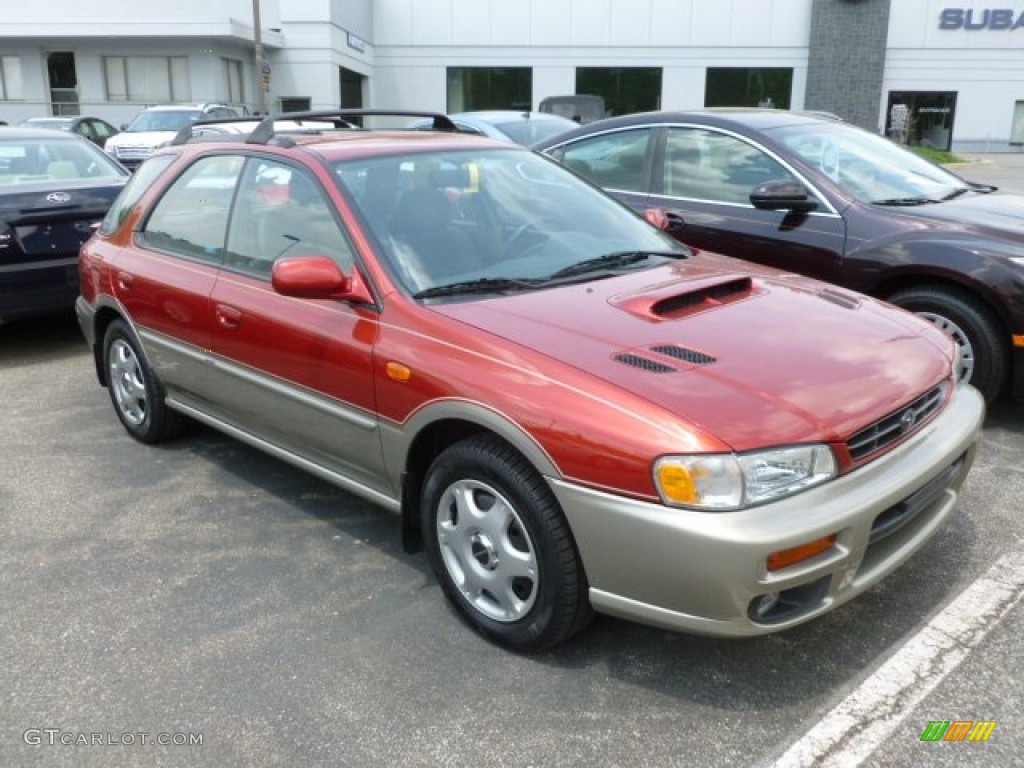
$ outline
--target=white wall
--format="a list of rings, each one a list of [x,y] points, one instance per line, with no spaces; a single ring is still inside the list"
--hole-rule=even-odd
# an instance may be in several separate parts
[[[73,51],[75,60],[81,114],[100,117],[118,126],[128,121],[148,104],[136,102],[127,103],[107,102],[106,97],[103,64],[103,57],[109,54],[159,56],[188,55],[191,78],[191,100],[198,102],[226,101],[228,95],[223,63],[224,58],[242,60],[246,69],[246,78],[250,77],[251,51],[246,48],[209,40],[191,40],[187,46],[164,40],[121,40],[115,49],[101,42],[69,39],[45,48],[24,44],[3,48],[4,55],[21,55],[24,99],[19,101],[0,102],[0,118],[12,124],[29,117],[50,115],[50,106],[45,57],[47,51]],[[249,95],[253,92],[247,78],[245,86]]]
[[[1013,30],[949,30],[940,28],[940,12],[946,8],[973,9],[975,20],[981,19],[984,9],[1010,8],[1018,18],[1024,11],[1024,5],[983,0],[894,0],[892,4],[886,66],[881,105],[884,113],[889,91],[935,91],[958,92],[953,134],[953,149],[981,151],[1006,149],[1011,127],[1015,100],[1024,100],[1024,28]]]
[[[575,92],[575,68],[582,66],[639,66],[663,68],[663,109],[703,106],[706,66],[769,66],[794,68],[794,103],[803,104],[812,0],[375,0],[374,98],[377,105],[446,109],[446,67],[532,66],[534,108],[544,97]]]

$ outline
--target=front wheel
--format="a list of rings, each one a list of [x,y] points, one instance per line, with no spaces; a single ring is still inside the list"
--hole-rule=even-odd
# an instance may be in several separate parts
[[[583,627],[591,615],[585,577],[568,524],[549,488],[528,462],[510,446],[491,436],[476,436],[453,445],[440,454],[429,469],[421,498],[422,524],[428,555],[444,594],[478,631],[501,645],[520,651],[538,651],[562,642]]]
[[[1009,352],[1002,338],[998,323],[988,308],[978,300],[959,291],[941,286],[923,286],[900,291],[888,297],[889,302],[916,313],[950,335],[956,343],[958,352],[957,379],[968,382],[978,389],[990,404],[997,398],[1004,384],[1009,366]]]

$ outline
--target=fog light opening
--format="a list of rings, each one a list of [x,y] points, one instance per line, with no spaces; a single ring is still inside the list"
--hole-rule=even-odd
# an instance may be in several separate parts
[[[762,624],[779,623],[813,611],[821,606],[827,595],[831,581],[831,575],[827,575],[809,583],[777,592],[770,592],[753,599],[748,608],[748,616],[751,621]]]

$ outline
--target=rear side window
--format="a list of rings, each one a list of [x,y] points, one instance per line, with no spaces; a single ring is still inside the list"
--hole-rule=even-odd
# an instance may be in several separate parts
[[[150,158],[140,166],[118,196],[102,221],[98,230],[100,234],[108,236],[115,232],[144,193],[158,176],[175,160],[177,156],[168,154]]]
[[[142,241],[146,246],[219,265],[223,257],[229,214],[244,158],[236,155],[217,155],[202,158],[191,165],[173,182],[157,203],[141,231]]]
[[[562,163],[599,186],[609,189],[642,193],[647,191],[644,173],[644,163],[652,133],[651,129],[644,129],[619,131],[582,139],[552,153]]]

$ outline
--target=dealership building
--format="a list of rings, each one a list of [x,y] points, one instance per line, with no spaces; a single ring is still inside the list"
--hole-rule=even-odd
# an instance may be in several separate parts
[[[185,0],[161,4],[124,0],[104,0],[102,11],[79,0],[55,0],[27,5],[21,0],[0,0],[0,119],[9,123],[48,114],[88,114],[123,124],[146,105],[176,102],[228,102],[255,112],[351,107],[460,111],[495,108],[536,109],[545,97],[578,94],[602,95],[610,113],[712,106],[761,106],[828,111],[873,131],[907,135],[910,142],[963,151],[1024,151],[1024,2],[947,0]]]

